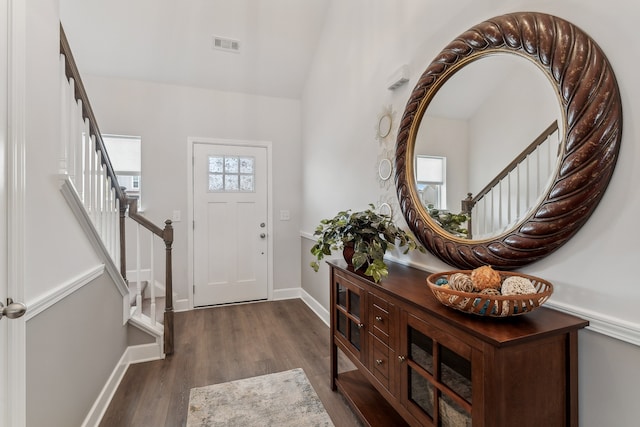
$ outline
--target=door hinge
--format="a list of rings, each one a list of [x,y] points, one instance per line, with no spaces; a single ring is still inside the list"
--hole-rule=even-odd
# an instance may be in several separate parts
[[[195,294],[196,289],[195,285],[192,285],[192,293]]]

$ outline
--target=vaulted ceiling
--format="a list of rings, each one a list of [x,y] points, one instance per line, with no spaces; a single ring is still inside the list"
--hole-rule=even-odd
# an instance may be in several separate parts
[[[133,79],[287,98],[300,98],[318,40],[322,31],[329,0],[61,0],[61,20],[81,73],[86,74]],[[235,53],[214,48],[214,36],[238,41],[240,51]]]

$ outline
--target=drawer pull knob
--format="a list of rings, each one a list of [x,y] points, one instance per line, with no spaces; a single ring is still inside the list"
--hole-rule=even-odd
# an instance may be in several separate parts
[[[379,359],[375,359],[377,360],[375,361],[377,365],[382,365],[383,361],[384,360]]]
[[[358,329],[362,329],[364,326],[364,324],[362,323],[358,323],[357,326]]]
[[[406,360],[406,356],[402,355],[399,355],[398,358],[400,362],[404,362]]]
[[[382,322],[383,318],[380,316],[375,316],[375,320],[379,322]]]

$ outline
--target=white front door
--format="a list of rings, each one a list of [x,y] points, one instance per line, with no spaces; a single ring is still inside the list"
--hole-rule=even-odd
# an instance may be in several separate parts
[[[266,147],[237,145],[194,144],[193,153],[193,237],[194,307],[266,299],[268,295],[268,241],[269,237],[268,220],[268,168]]]

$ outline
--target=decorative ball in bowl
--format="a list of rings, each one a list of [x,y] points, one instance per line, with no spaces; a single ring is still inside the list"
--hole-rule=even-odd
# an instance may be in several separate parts
[[[537,277],[517,272],[496,271],[488,265],[471,270],[455,270],[431,274],[427,278],[428,285],[438,301],[447,306],[464,312],[487,317],[506,317],[526,314],[536,309],[546,302],[553,292],[553,285],[549,282]]]

